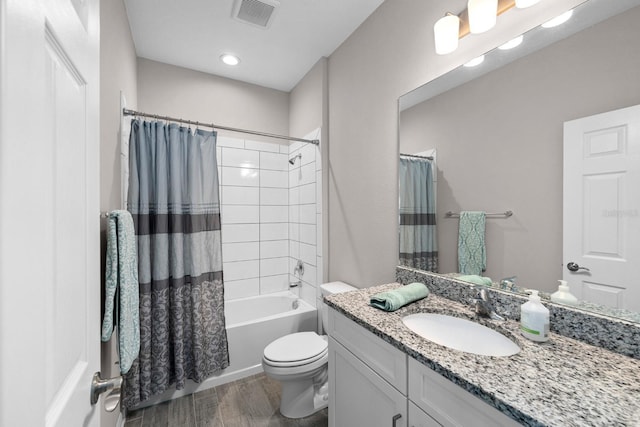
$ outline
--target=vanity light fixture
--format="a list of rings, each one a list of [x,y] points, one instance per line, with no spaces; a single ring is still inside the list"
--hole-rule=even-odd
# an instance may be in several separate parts
[[[510,9],[515,7],[522,8],[538,3],[539,0],[468,0],[467,8],[457,15],[448,13],[434,24],[434,31],[435,49],[437,54],[442,55],[455,51],[458,45],[458,40],[472,33],[475,34],[485,32],[494,26],[498,16]],[[458,28],[456,37],[456,28]]]
[[[469,24],[469,29],[472,34],[477,34],[485,32],[494,27],[496,23],[498,8],[498,0],[469,0],[467,5]]]
[[[465,67],[474,67],[479,65],[484,61],[485,57],[485,55],[481,55],[481,56],[475,58],[471,60],[464,64]]]
[[[507,50],[512,49],[520,45],[523,41],[524,36],[522,35],[521,35],[509,41],[498,47],[498,49],[503,50]]]
[[[227,65],[234,66],[238,65],[240,63],[240,59],[236,56],[232,54],[226,53],[220,56],[220,60]]]
[[[541,25],[541,27],[546,28],[551,28],[560,25],[564,23],[570,19],[573,13],[573,9],[568,11],[548,21]]]
[[[450,13],[447,13],[444,17],[440,18],[434,25],[435,50],[437,54],[442,55],[450,53],[456,50],[458,46],[460,25],[460,18],[457,16]]]

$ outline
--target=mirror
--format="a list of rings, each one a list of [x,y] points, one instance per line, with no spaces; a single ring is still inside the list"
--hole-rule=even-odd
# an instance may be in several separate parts
[[[590,0],[577,7],[571,19],[564,25],[549,29],[537,28],[526,33],[522,45],[511,50],[495,50],[486,54],[485,61],[475,68],[460,67],[399,98],[399,152],[413,154],[437,149],[437,192],[436,227],[440,273],[457,272],[458,219],[446,217],[446,212],[483,211],[490,213],[514,212],[512,216],[486,217],[486,248],[487,268],[483,274],[497,282],[514,276],[516,288],[533,288],[549,293],[556,291],[566,263],[562,255],[563,189],[563,122],[640,104],[640,50],[637,42],[640,38],[640,0],[608,1]],[[604,310],[609,314],[636,320],[640,315],[622,311]],[[602,307],[593,304],[592,310],[603,311]]]

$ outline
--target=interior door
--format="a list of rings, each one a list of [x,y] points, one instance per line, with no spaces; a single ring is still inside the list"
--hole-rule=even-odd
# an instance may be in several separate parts
[[[0,426],[99,426],[99,410],[90,404],[90,385],[93,373],[99,370],[100,305],[99,202],[99,0],[0,0],[0,343]]]
[[[640,198],[638,194],[640,187],[640,105],[566,122],[564,126],[564,198],[563,237],[564,279],[568,281],[572,291],[578,298],[612,307],[640,311],[640,282],[637,277],[640,264]],[[566,266],[571,262],[578,265]]]

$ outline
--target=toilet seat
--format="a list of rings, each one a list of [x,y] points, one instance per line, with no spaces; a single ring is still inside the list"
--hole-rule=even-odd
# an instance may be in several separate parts
[[[274,367],[294,367],[307,365],[327,357],[328,351],[328,346],[326,338],[320,336],[314,332],[299,332],[282,337],[277,339],[267,346],[264,351],[263,358],[264,363]]]

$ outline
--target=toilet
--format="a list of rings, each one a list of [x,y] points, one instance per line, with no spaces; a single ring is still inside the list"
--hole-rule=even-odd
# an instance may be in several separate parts
[[[288,418],[300,418],[308,416],[328,406],[328,344],[327,337],[319,335],[314,332],[299,332],[284,336],[275,340],[265,347],[262,360],[263,370],[267,376],[280,382],[282,386],[282,393],[280,407],[281,414]],[[320,285],[322,297],[329,295],[356,290],[357,289],[343,282],[333,282]],[[328,313],[327,305],[322,302],[320,307],[323,329],[327,331]]]

